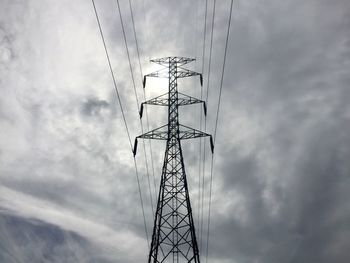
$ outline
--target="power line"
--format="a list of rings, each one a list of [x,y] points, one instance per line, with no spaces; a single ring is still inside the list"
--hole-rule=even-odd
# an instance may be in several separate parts
[[[215,144],[217,130],[219,114],[220,107],[221,101],[223,84],[225,69],[227,53],[227,49],[228,45],[230,30],[232,14],[233,4],[233,2],[235,1],[231,0],[230,10],[228,26],[227,31],[225,46],[224,54],[224,58],[223,62],[221,78],[220,83],[220,88],[219,92],[218,105],[216,115],[216,119],[214,133],[214,142]]]
[[[138,41],[136,33],[136,30],[134,20],[133,8],[132,5],[131,0],[127,1],[129,2],[129,7],[131,15],[132,24],[133,30],[135,41],[137,54],[138,58],[138,62],[140,70],[141,80],[141,82],[143,78],[142,65],[141,67],[140,55]]]
[[[131,75],[133,86],[133,88],[136,100],[137,106],[138,112],[139,110],[139,103],[136,88],[135,80],[131,62],[129,50],[128,45],[126,38],[126,36],[123,19],[122,17],[121,10],[119,2],[119,0],[116,0],[118,9],[118,11],[121,23],[124,42],[128,59],[129,64],[129,68]],[[154,210],[153,201],[150,183],[150,178],[149,174],[148,161],[146,151],[145,142],[143,142],[144,154],[145,159],[146,171],[148,182],[149,191],[150,199],[151,204],[152,216],[154,216]],[[144,132],[143,125],[141,119],[139,119],[142,133]]]
[[[114,86],[117,96],[122,115],[126,131],[130,145],[131,151],[133,150],[130,134],[126,120],[121,100],[116,81],[112,67],[109,55],[105,41],[105,40],[101,26],[94,0],[92,0],[92,2],[95,14],[99,29],[104,48],[108,63],[113,82]],[[145,232],[148,246],[149,248],[149,240],[148,236],[146,219],[144,211],[144,206],[143,201],[140,184],[138,171],[135,156],[134,158],[134,164],[137,181],[139,192],[140,201],[141,205]]]
[[[142,2],[143,16],[145,31],[146,45],[145,43],[146,48],[145,48],[148,52],[147,51],[148,55],[148,60],[152,59],[151,58],[150,55],[151,51],[150,53],[149,38],[150,38],[149,35],[149,27],[147,21],[146,14],[145,1],[147,0],[143,0]]]
[[[203,39],[203,43],[202,60],[202,74],[204,74],[204,66],[205,54],[206,38],[206,28],[207,18],[207,14],[208,0],[206,0],[205,5],[205,17],[204,22]]]
[[[198,71],[199,69],[199,65],[198,58],[200,55],[200,51],[198,47],[199,20],[199,14],[198,10],[199,4],[199,0],[195,0],[195,5],[194,9],[196,10],[195,28],[195,32],[194,36],[195,40],[194,48],[195,58],[195,70]],[[198,141],[199,150],[198,159],[199,168],[198,175],[198,193],[197,214],[197,220],[198,228],[199,230],[200,208],[200,166],[201,168],[200,163],[201,143],[201,137]],[[201,125],[202,108],[200,107],[198,110],[199,125]],[[201,85],[199,90],[198,88],[198,98],[200,98],[201,90],[202,90],[202,86]],[[198,128],[201,129],[201,128],[202,127]],[[199,51],[199,56],[198,54]]]
[[[201,182],[202,152],[202,143],[203,141],[201,137],[199,140],[199,156],[198,177],[199,180],[198,185],[199,192],[198,213],[198,226],[200,226],[200,230],[202,229],[203,225],[203,192],[201,192]],[[202,74],[204,75],[205,56],[206,42],[206,26],[207,22],[208,4],[208,0],[206,0],[205,3],[204,27],[203,32],[203,40],[202,61]],[[201,109],[200,114],[200,129],[202,129],[202,125],[203,113]],[[201,87],[200,94],[200,99],[203,100],[203,87]],[[202,231],[200,231],[200,249],[202,246]],[[201,216],[201,220],[200,222],[200,218]]]
[[[214,30],[215,18],[216,4],[216,0],[214,0],[213,9],[212,21],[211,26],[211,36],[210,43],[209,56],[208,73],[207,89],[206,92],[206,103],[208,104],[209,86],[210,82],[211,64],[212,54],[213,40]]]
[[[221,101],[223,84],[225,69],[226,64],[227,50],[229,38],[232,15],[233,5],[233,0],[231,0],[229,18],[227,30],[225,46],[224,55],[221,78],[220,82],[220,86],[218,102],[215,125],[214,134],[214,143],[215,145],[217,131],[219,115]],[[208,212],[208,216],[207,237],[206,258],[206,262],[208,261],[209,239],[210,222],[211,210],[211,209],[212,187],[214,163],[214,154],[212,154],[211,163],[210,184],[209,197]]]
[[[214,30],[215,18],[216,4],[216,0],[214,0],[213,7],[212,19],[211,24],[211,33],[210,44],[209,55],[208,72],[208,76],[206,93],[206,97],[205,101],[208,108],[208,101],[209,89],[211,70],[211,66],[212,52],[213,44]],[[206,141],[204,141],[204,147],[203,152],[204,150],[203,159],[203,167],[202,165],[203,171],[203,176],[202,187],[203,187],[202,191],[202,195],[203,195],[204,191],[205,166],[206,150]],[[202,238],[203,229],[203,214],[202,212],[201,225],[201,236]],[[207,120],[205,117],[204,126],[204,132],[206,132],[207,128]],[[203,202],[204,204],[204,196],[203,196],[202,196]],[[202,239],[201,240],[201,245],[202,243]]]
[[[195,19],[194,17],[195,21],[194,28],[196,29],[194,30],[195,32],[193,35],[194,39],[193,44],[194,42],[194,52],[195,58],[196,60],[197,58],[197,41],[198,43],[197,39],[198,25],[198,0],[195,0],[194,9],[196,10]],[[194,63],[197,64],[197,59]],[[196,69],[196,65],[195,66]]]
[[[132,5],[131,0],[129,0],[129,5],[131,16],[133,30],[135,41],[137,53],[138,61],[140,72],[140,79],[142,84],[143,74],[142,68],[141,64],[139,48],[138,41],[135,24],[134,21],[134,16],[133,9]],[[155,199],[156,197],[156,185],[155,178],[154,165],[152,149],[152,145],[150,139],[149,141],[149,146],[150,154],[151,164],[153,179],[155,195]],[[150,130],[148,114],[148,110],[146,106],[145,112],[146,110],[146,121],[147,129]],[[144,88],[143,91],[144,99],[146,102],[146,93]]]
[[[126,49],[127,56],[129,64],[129,69],[131,73],[132,80],[134,91],[135,96],[137,104],[137,108],[139,109],[139,103],[137,94],[136,89],[135,81],[132,67],[130,57],[128,45],[126,38],[126,36],[123,19],[122,16],[120,7],[119,0],[116,0],[117,5],[118,9],[118,11],[121,23],[123,36],[124,42]]]

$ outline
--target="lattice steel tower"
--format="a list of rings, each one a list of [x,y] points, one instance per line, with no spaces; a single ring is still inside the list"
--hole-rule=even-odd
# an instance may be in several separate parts
[[[198,249],[187,182],[183,157],[181,146],[181,140],[209,136],[211,148],[213,152],[213,141],[211,135],[189,127],[179,124],[179,106],[188,105],[198,103],[203,103],[204,112],[206,115],[206,107],[205,102],[182,93],[178,92],[177,79],[199,75],[202,86],[202,75],[182,67],[184,65],[193,61],[194,59],[179,57],[167,57],[150,61],[165,67],[163,69],[144,76],[143,85],[145,89],[146,77],[160,77],[169,79],[169,92],[149,100],[142,103],[140,109],[140,118],[142,118],[144,105],[168,106],[168,123],[165,125],[136,137],[134,147],[134,155],[136,155],[138,138],[162,140],[166,140],[166,148],[162,172],[153,230],[151,246],[148,259],[148,263],[155,263],[162,262],[171,263],[200,262]]]

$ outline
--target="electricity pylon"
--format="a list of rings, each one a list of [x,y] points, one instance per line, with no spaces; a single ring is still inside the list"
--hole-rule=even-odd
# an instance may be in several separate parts
[[[181,140],[209,136],[212,152],[214,147],[211,135],[189,127],[179,124],[179,106],[201,103],[203,104],[204,112],[206,115],[206,106],[204,101],[192,97],[178,92],[177,79],[199,75],[202,86],[202,75],[182,67],[184,65],[193,61],[194,59],[179,57],[167,57],[153,60],[150,61],[165,67],[163,69],[144,76],[143,85],[145,89],[146,77],[157,77],[169,79],[169,92],[162,95],[141,103],[140,112],[140,118],[142,118],[144,105],[168,106],[168,123],[165,125],[136,137],[134,147],[134,155],[136,155],[138,138],[147,139],[166,140],[166,148],[159,191],[157,207],[155,215],[151,246],[148,259],[148,263],[173,262],[185,263],[189,262],[200,263],[199,252],[196,238],[188,187],[181,145]]]

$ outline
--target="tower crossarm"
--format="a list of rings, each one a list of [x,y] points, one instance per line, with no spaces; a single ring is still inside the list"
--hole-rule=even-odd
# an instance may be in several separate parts
[[[154,59],[150,60],[151,62],[156,63],[160,65],[168,67],[169,63],[176,63],[178,67],[179,66],[184,65],[194,61],[196,60],[192,58],[182,57],[162,57],[164,58]]]
[[[168,95],[170,93],[165,93],[165,94],[158,96],[147,101],[141,103],[141,106],[139,112],[140,118],[142,118],[143,114],[144,105],[149,105],[164,106],[168,106],[169,104]]]
[[[183,78],[187,77],[198,76],[196,75],[200,76],[200,82],[201,86],[203,85],[203,81],[202,74],[194,71],[189,70],[184,68],[178,67],[178,69],[176,73],[176,77],[179,78]]]
[[[182,93],[178,92],[179,96],[178,97],[178,105],[181,106],[190,105],[192,104],[203,103],[204,110],[205,116],[206,114],[206,105],[205,101],[201,100],[198,99]]]
[[[160,127],[150,131],[138,136],[137,138],[148,139],[163,140],[167,140],[168,138],[168,125],[164,125]]]
[[[180,127],[179,136],[181,140],[187,139],[191,139],[196,138],[205,137],[209,136],[210,137],[210,141],[211,151],[214,152],[214,145],[212,135],[209,134],[184,125],[179,125]]]
[[[136,156],[137,151],[138,139],[145,139],[164,140],[168,140],[168,125],[164,125],[160,127],[145,133],[136,137],[135,139],[133,151],[134,156]],[[210,143],[212,154],[214,151],[214,145],[212,135],[193,128],[183,125],[179,124],[180,129],[179,132],[179,139],[181,140],[198,138],[203,137],[210,137]]]
[[[203,83],[203,79],[202,74],[197,72],[193,71],[180,67],[178,67],[178,69],[175,74],[175,77],[178,78],[182,78],[196,76],[198,75],[200,78],[200,83],[202,87]],[[167,78],[169,77],[169,73],[167,68],[162,69],[157,71],[155,71],[144,76],[143,83],[143,88],[145,88],[146,84],[146,78],[148,77]]]
[[[165,69],[158,70],[148,74],[143,77],[153,77],[164,78],[168,78],[169,76],[168,70],[167,68],[163,68]]]
[[[168,68],[166,68],[156,71],[153,72],[146,75],[144,75],[143,82],[143,88],[147,87],[146,86],[146,81],[147,77],[151,77],[164,78],[168,78],[169,76]]]
[[[169,93],[166,93],[141,103],[140,111],[139,112],[140,118],[142,118],[143,114],[144,105],[148,105],[165,106],[169,106]],[[178,106],[184,106],[193,104],[202,103],[203,105],[204,114],[206,115],[207,114],[207,110],[205,101],[201,100],[198,99],[182,93],[178,92]]]
[[[136,137],[135,139],[133,151],[134,156],[136,156],[137,151],[138,139],[148,139],[163,140],[167,140],[168,138],[168,125],[164,125],[160,127],[145,133]]]
[[[151,99],[140,104],[156,105],[159,106],[168,106],[169,104],[168,99],[169,93],[166,93]]]

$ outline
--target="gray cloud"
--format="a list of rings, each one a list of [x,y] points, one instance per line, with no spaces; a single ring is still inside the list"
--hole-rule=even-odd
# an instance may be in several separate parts
[[[215,157],[214,189],[209,254],[212,262],[348,262],[349,238],[349,159],[350,155],[349,120],[350,18],[348,1],[282,1],[270,0],[263,3],[255,1],[235,1]],[[83,1],[49,4],[44,1],[15,2],[5,1],[0,13],[0,85],[2,93],[0,100],[0,158],[1,188],[0,207],[10,209],[7,214],[16,214],[31,231],[33,240],[53,227],[35,228],[30,218],[54,225],[63,231],[74,231],[85,239],[82,246],[94,250],[102,258],[107,255],[123,262],[138,262],[148,256],[131,153],[107,66],[91,4]],[[156,69],[146,61],[150,57],[177,55],[197,56],[198,61],[190,67],[200,70],[204,5],[199,3],[195,12],[196,1],[146,1],[144,5],[137,1],[133,2],[144,74]],[[96,1],[132,138],[141,133],[116,5],[113,1]],[[208,133],[213,131],[224,43],[228,1],[221,1],[217,5],[209,97]],[[198,212],[198,143],[185,142],[184,149],[195,219]],[[128,2],[121,1],[135,75],[139,100],[143,97],[132,32]],[[152,219],[143,147],[139,147],[138,162],[149,231],[151,232]],[[181,111],[183,124],[198,127],[198,108],[192,107]],[[153,143],[155,174],[158,180],[165,145]],[[198,80],[180,82],[180,90],[193,96],[199,96]],[[150,80],[146,89],[148,99],[166,90],[155,80]],[[157,109],[149,107],[151,129],[166,121]],[[16,221],[1,215],[1,229]],[[81,239],[68,234],[65,244],[80,243]],[[19,244],[5,244],[15,255]],[[205,95],[208,67],[207,63],[204,70],[205,81],[204,90]],[[6,236],[13,237],[15,232],[7,232]],[[205,187],[209,187],[208,172]],[[205,244],[200,251],[205,255]],[[58,249],[63,256],[65,249]],[[2,247],[6,239],[0,239]]]
[[[93,116],[100,115],[101,114],[103,110],[108,108],[109,104],[107,101],[103,100],[99,100],[95,98],[90,98],[82,104],[81,109],[82,107],[81,112],[85,115],[89,116]]]
[[[66,231],[54,225],[49,224],[36,219],[32,219],[24,220],[20,217],[1,213],[1,230],[2,241],[0,249],[0,259],[4,262],[10,263],[14,262],[32,262],[33,259],[37,259],[41,262],[62,262],[63,259],[66,262],[112,262],[111,258],[99,256],[102,250],[95,247],[89,241],[75,233],[70,231]]]
[[[231,117],[233,124],[228,126],[219,142],[232,141],[234,146],[226,147],[219,159],[217,180],[221,181],[216,192],[226,192],[227,199],[218,194],[215,204],[219,207],[215,211],[212,233],[213,258],[231,258],[238,262],[346,262],[349,258],[346,252],[349,247],[345,240],[349,238],[349,209],[345,206],[350,197],[346,190],[349,186],[349,166],[347,161],[349,157],[349,105],[343,102],[349,97],[348,79],[343,72],[349,70],[348,59],[344,54],[344,49],[348,49],[348,14],[344,8],[339,8],[346,3],[339,1],[332,7],[325,2],[291,3],[295,8],[289,9],[289,4],[271,4],[280,12],[250,13],[250,19],[256,23],[245,24],[246,20],[236,20],[233,25],[232,50],[241,50],[233,54],[228,71],[232,70],[232,90],[226,89],[226,96],[230,96],[231,101],[226,100],[225,109],[231,108],[225,117]],[[257,28],[246,28],[255,24],[259,26],[259,35],[254,32]],[[322,19],[329,10],[336,15]],[[225,212],[218,210],[225,206]],[[222,219],[221,214],[227,214]]]

